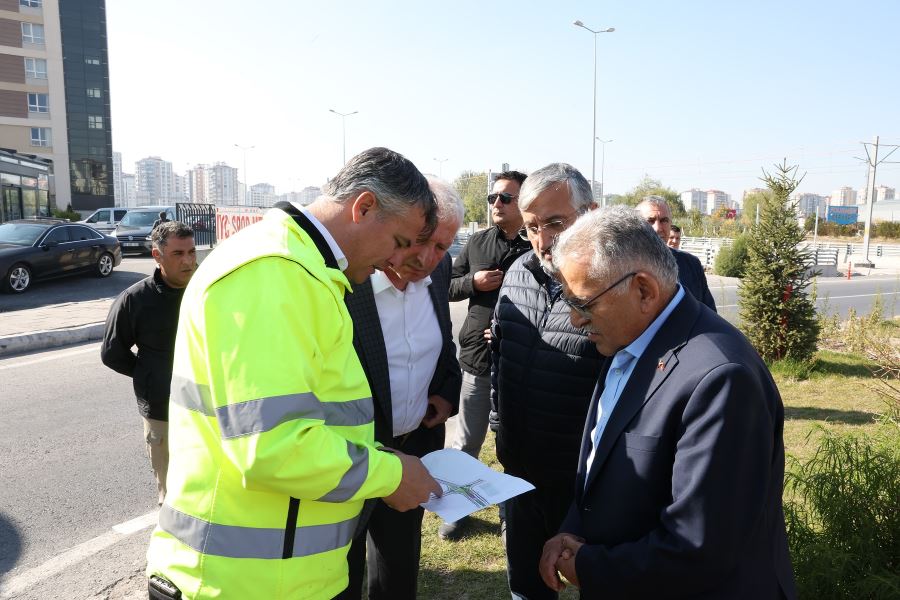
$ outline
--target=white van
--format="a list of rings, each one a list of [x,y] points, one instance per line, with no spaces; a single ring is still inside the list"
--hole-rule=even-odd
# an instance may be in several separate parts
[[[87,224],[104,234],[110,234],[129,210],[124,208],[103,208],[97,210],[85,219],[78,222]]]

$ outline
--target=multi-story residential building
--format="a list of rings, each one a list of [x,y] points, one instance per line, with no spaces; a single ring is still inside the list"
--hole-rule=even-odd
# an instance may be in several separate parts
[[[188,179],[188,189],[190,201],[194,203],[209,203],[208,184],[208,167],[203,164],[198,164],[193,169],[189,170],[187,175]]]
[[[875,189],[875,194],[876,202],[882,202],[896,199],[895,198],[895,188],[884,186],[877,186]]]
[[[147,157],[135,163],[135,172],[136,192],[138,205],[152,205],[173,203],[177,198],[175,191],[175,184],[174,175],[171,163],[158,157]]]
[[[316,186],[308,186],[303,189],[300,193],[300,203],[304,205],[308,205],[315,201],[322,193],[321,188]]]
[[[790,198],[796,205],[796,211],[799,216],[804,217],[816,214],[817,210],[820,218],[824,218],[826,214],[826,208],[828,204],[828,198],[824,196],[812,193],[796,194]]]
[[[122,187],[123,197],[122,201],[117,201],[118,205],[130,208],[137,206],[137,198],[136,191],[135,174],[122,173]]]
[[[124,192],[122,186],[122,177],[123,173],[122,168],[122,155],[118,152],[113,152],[113,184],[115,204],[117,206],[124,206]]]
[[[260,184],[255,184],[250,187],[250,199],[249,203],[251,206],[268,207],[272,206],[276,201],[275,187],[273,185],[266,183],[258,183]]]
[[[0,146],[52,160],[54,174],[49,184],[57,206],[71,206],[82,213],[114,204],[114,189],[111,138],[105,0],[0,0]]]
[[[183,175],[174,174],[174,194],[177,202],[183,202],[190,201],[188,185],[188,179],[187,175]]]
[[[706,195],[706,214],[714,214],[719,209],[723,207],[728,208],[733,208],[730,195],[720,190],[707,190]]]
[[[702,214],[706,214],[707,212],[706,206],[707,196],[707,192],[695,188],[681,193],[681,201],[686,211],[697,210]]]
[[[857,191],[848,186],[845,186],[833,191],[830,198],[830,205],[843,206],[847,206],[856,205],[858,196]]]
[[[217,205],[222,206],[244,204],[239,199],[239,187],[238,183],[237,169],[229,166],[222,161],[208,168],[207,184],[208,202]]]

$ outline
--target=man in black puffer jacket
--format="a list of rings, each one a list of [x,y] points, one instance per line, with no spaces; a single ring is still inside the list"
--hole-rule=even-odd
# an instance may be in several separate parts
[[[502,282],[492,328],[492,404],[497,413],[497,455],[506,472],[530,481],[537,489],[506,501],[506,542],[509,585],[514,598],[531,600],[558,597],[542,582],[538,569],[544,543],[556,534],[571,503],[584,423],[602,359],[584,333],[571,325],[569,308],[560,300],[561,286],[553,275],[551,250],[556,237],[583,213],[595,207],[588,182],[573,166],[556,162],[530,174],[520,190],[520,205],[524,220],[524,231],[533,249],[513,263]]]

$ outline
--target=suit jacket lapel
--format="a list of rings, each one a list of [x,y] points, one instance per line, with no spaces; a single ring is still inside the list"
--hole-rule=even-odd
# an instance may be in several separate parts
[[[586,417],[580,451],[578,467],[576,475],[576,488],[575,492],[576,504],[580,506],[582,501],[583,492],[585,488],[586,468],[587,460],[590,454],[592,447],[591,433],[596,423],[597,412],[599,404],[599,399],[604,387],[605,378],[611,364],[611,360],[607,359],[602,366],[598,380],[593,393],[588,413]]]
[[[689,334],[700,312],[700,305],[689,292],[685,291],[684,297],[654,337],[634,368],[604,429],[591,466],[591,471],[587,475],[587,487],[593,482],[625,428],[641,408],[651,400],[654,393],[678,366],[677,352],[686,342]],[[590,436],[590,431],[585,435]]]
[[[367,376],[376,406],[380,408],[388,425],[388,435],[392,432],[392,414],[389,373],[384,340],[373,292],[371,280],[367,279],[364,283],[353,286],[353,293],[346,295],[345,300],[354,325],[354,345]]]

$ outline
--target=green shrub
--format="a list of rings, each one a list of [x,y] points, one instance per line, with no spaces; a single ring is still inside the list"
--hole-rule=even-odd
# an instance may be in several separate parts
[[[66,210],[62,210],[58,208],[54,207],[52,210],[53,217],[61,219],[67,219],[70,221],[77,221],[81,220],[82,216],[78,212],[73,210],[70,203],[66,208]]]
[[[714,264],[714,271],[717,275],[729,277],[742,277],[743,275],[747,257],[747,236],[742,234],[737,236],[731,246],[722,246],[717,255]]]
[[[785,479],[786,501],[784,505],[790,551],[800,599],[900,598],[900,436],[896,427],[884,425],[875,436],[839,433],[822,428],[821,442],[814,456],[805,462],[789,459],[790,468]]]

